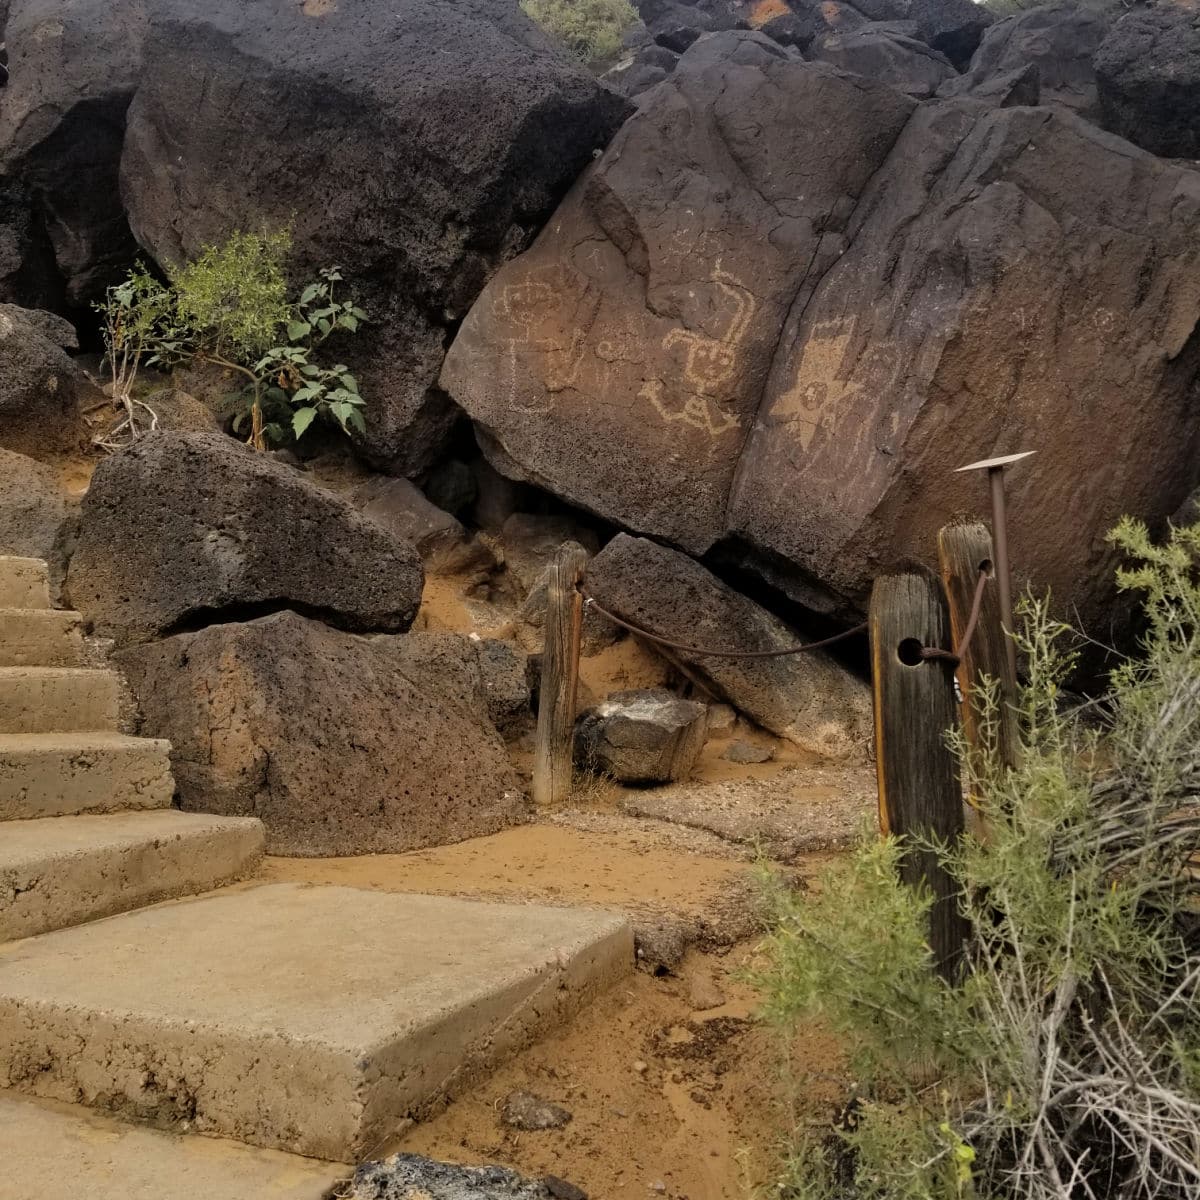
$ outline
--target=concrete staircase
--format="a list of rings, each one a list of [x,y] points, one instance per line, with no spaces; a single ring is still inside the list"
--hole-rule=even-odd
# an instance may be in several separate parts
[[[49,1200],[87,1194],[92,1200],[218,1200],[319,1200],[359,1157],[377,1151],[430,1106],[633,969],[633,934],[625,918],[607,912],[499,904],[298,884],[258,884],[213,891],[254,874],[264,851],[260,821],[174,811],[168,742],[124,736],[118,730],[119,690],[112,672],[87,667],[78,614],[51,609],[45,563],[0,556],[0,1144],[0,1200]],[[179,1131],[237,1140],[219,1155],[205,1153]]]
[[[166,741],[126,737],[119,732],[119,688],[113,672],[86,666],[79,614],[51,609],[46,565],[38,560],[0,557],[0,819],[6,823],[0,831],[0,941],[22,938],[125,911],[159,900],[202,892],[254,874],[263,853],[263,829],[258,820],[186,814],[171,808],[173,789]]]

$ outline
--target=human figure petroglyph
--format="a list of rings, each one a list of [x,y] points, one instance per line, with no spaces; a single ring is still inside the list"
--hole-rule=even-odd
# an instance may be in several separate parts
[[[701,430],[706,430],[713,438],[737,427],[740,423],[736,416],[723,412],[704,397],[696,394],[688,395],[681,408],[673,409],[664,402],[665,385],[661,379],[646,380],[638,393],[639,398],[648,401],[666,422],[681,422]]]
[[[801,449],[807,452],[820,430],[833,431],[844,401],[852,387],[837,377],[853,333],[853,327],[846,328],[844,322],[833,322],[816,326],[804,344],[793,385],[775,401],[769,415],[775,421],[795,424]]]

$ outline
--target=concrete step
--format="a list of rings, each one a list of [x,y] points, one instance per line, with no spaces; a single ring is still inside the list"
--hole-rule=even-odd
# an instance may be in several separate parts
[[[47,609],[51,607],[48,567],[44,560],[10,556],[0,556],[0,608]]]
[[[0,1200],[168,1200],[325,1200],[332,1188],[349,1174],[347,1167],[208,1138],[185,1138],[137,1125],[115,1121],[86,1108],[41,1101],[0,1093],[0,1147],[4,1148],[0,1187]]]
[[[116,676],[110,671],[60,667],[0,667],[0,734],[84,731],[115,731],[118,723],[118,692]]]
[[[78,666],[84,662],[84,646],[81,627],[81,618],[78,613],[52,609],[0,608],[0,666]]]
[[[135,738],[112,732],[70,732],[66,733],[0,734],[0,821],[25,820],[68,815],[171,807],[174,788],[169,759],[170,743],[164,740]]]
[[[353,1162],[453,1088],[466,1086],[500,1057],[529,1041],[633,969],[632,931],[623,917],[602,911],[499,904],[331,887],[273,884],[240,889],[152,908],[0,948],[0,1085],[52,1100],[74,1101],[175,1127],[336,1161]]]
[[[59,817],[7,822],[0,827],[0,942],[31,936],[126,911],[167,898],[190,895],[250,876],[259,866],[263,852],[264,830],[258,820],[185,813],[167,810]],[[86,969],[99,967],[99,958]]]

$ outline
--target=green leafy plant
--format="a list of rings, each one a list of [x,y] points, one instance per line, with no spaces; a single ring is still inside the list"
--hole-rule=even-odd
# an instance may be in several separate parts
[[[638,20],[638,14],[628,0],[520,0],[523,11],[548,33],[563,43],[572,54],[586,64],[593,65],[604,64],[617,56],[624,33]]]
[[[770,917],[764,984],[769,1014],[786,1029],[817,1015],[843,1039],[859,1085],[852,1098],[856,1119],[791,1152],[781,1186],[810,1200],[838,1197],[1027,1200],[1179,1200],[1200,1195],[1200,900],[1195,859],[1200,843],[1200,528],[1179,529],[1157,546],[1138,523],[1124,520],[1111,536],[1132,560],[1118,582],[1142,593],[1147,627],[1140,655],[1117,668],[1101,704],[1067,708],[1062,684],[1072,664],[1071,630],[1051,618],[1047,602],[1026,600],[1021,643],[1030,676],[1020,696],[1021,757],[1012,770],[1000,763],[996,693],[991,689],[982,748],[957,743],[967,787],[983,812],[987,839],[934,848],[958,883],[970,929],[967,976],[957,988],[937,977],[924,934],[930,899],[899,884],[896,869],[903,847],[892,840],[867,839],[850,860],[802,896],[767,878]]]
[[[235,232],[221,246],[206,246],[195,260],[170,272],[169,285],[155,291],[143,282],[151,278],[140,268],[124,283],[141,336],[133,359],[166,368],[195,361],[211,362],[243,378],[234,428],[236,433],[249,421],[249,442],[257,449],[302,436],[319,417],[335,422],[345,432],[365,429],[358,381],[344,364],[327,365],[319,356],[324,343],[336,333],[355,334],[368,315],[350,299],[337,294],[343,277],[338,267],[327,268],[292,301],[285,266],[292,245],[288,231],[265,234]]]

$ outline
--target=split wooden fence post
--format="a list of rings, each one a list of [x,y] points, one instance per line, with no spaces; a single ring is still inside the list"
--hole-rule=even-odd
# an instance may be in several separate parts
[[[945,737],[955,724],[957,704],[953,684],[953,663],[921,656],[923,647],[950,649],[950,624],[943,592],[933,572],[915,569],[876,578],[869,613],[881,832],[907,838],[932,837],[950,845],[963,831],[963,801],[957,763]],[[911,846],[905,851],[901,873],[905,884],[926,888],[933,897],[930,919],[929,941],[938,971],[949,980],[957,977],[966,931],[955,884],[933,851]]]
[[[980,680],[985,676],[999,681],[997,747],[1002,764],[1013,768],[1018,762],[1018,728],[1015,708],[1016,686],[1001,615],[998,589],[993,582],[985,587],[976,626],[957,671],[962,697],[963,728],[970,745],[977,751],[984,750]],[[981,567],[994,579],[995,563],[991,533],[983,523],[949,525],[938,532],[938,543],[941,574],[950,608],[951,624],[955,645],[961,644],[970,616]]]
[[[561,546],[551,567],[548,590],[532,785],[533,799],[539,806],[563,803],[571,793],[574,725],[576,712],[583,601],[580,589],[588,554],[578,543],[568,542]]]

